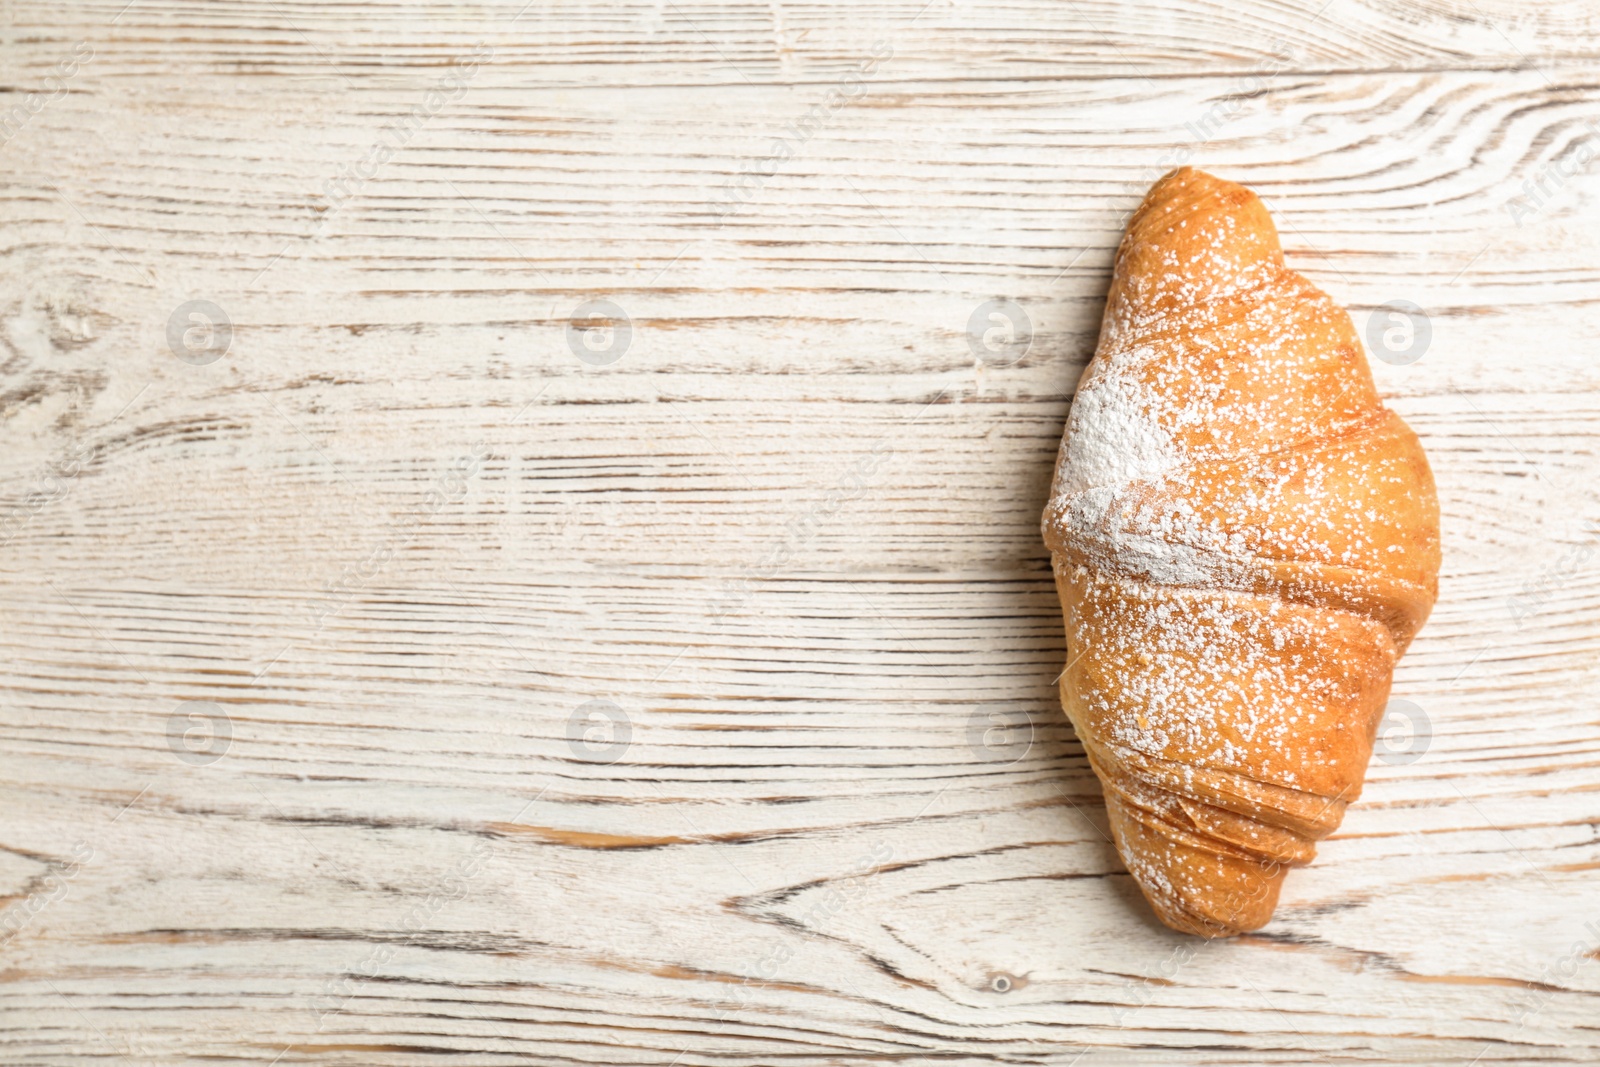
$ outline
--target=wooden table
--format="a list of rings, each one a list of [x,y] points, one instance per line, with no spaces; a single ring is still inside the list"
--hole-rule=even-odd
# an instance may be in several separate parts
[[[1600,11],[1486,0],[1194,0],[580,5],[18,0],[6,6],[0,182],[4,203],[0,778],[0,1063],[612,1064],[1593,1063],[1600,1057],[1600,583],[1596,566],[1600,313]],[[1052,692],[1064,639],[1037,521],[1072,388],[1090,353],[1123,219],[1159,172],[1186,161],[1254,186],[1270,202],[1292,262],[1352,310],[1384,394],[1423,436],[1441,487],[1446,555],[1438,609],[1396,676],[1396,703],[1364,796],[1259,934],[1207,944],[1157,926],[1107,841],[1101,794]]]

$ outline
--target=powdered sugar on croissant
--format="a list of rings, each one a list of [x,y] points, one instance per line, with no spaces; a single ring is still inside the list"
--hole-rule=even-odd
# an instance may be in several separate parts
[[[1085,373],[1071,411],[1043,524],[1063,602],[1069,647],[1061,697],[1104,787],[1116,845],[1159,916],[1176,929],[1215,937],[1256,928],[1270,919],[1286,867],[1304,864],[1358,796],[1395,663],[1432,609],[1439,561],[1438,509],[1432,476],[1415,434],[1380,401],[1348,314],[1283,262],[1277,234],[1262,202],[1245,188],[1185,167],[1158,181],[1133,217],[1118,254],[1096,356]]]

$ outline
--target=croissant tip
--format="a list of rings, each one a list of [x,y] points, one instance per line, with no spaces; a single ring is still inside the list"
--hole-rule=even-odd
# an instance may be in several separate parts
[[[1172,183],[1183,185],[1194,183],[1221,186],[1231,186],[1243,189],[1242,185],[1219,177],[1211,173],[1192,166],[1185,165],[1171,170],[1161,177],[1155,184],[1159,186],[1166,183]]]
[[[1152,909],[1164,924],[1177,931],[1211,939],[1233,936],[1263,927],[1272,917],[1287,870],[1296,863],[1250,854],[1200,833],[1176,827],[1156,813],[1129,801],[1115,784],[1107,781],[1107,810],[1115,844]]]
[[[1209,939],[1228,938],[1259,929],[1270,921],[1274,913],[1285,870],[1263,871],[1259,877],[1234,878],[1226,890],[1216,885],[1207,885],[1201,880],[1187,892],[1170,894],[1141,881],[1140,887],[1153,910],[1164,924],[1176,931]]]

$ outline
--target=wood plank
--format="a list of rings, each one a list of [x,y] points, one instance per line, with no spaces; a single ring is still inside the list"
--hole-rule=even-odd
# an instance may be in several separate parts
[[[95,53],[0,150],[0,782],[0,1050],[7,1063],[250,1059],[326,1063],[858,1063],[1593,1062],[1600,977],[1600,723],[1592,709],[1600,603],[1595,564],[1600,264],[1592,149],[1598,13],[1584,6],[1205,3],[929,5],[557,5],[242,4],[11,5],[2,104],[18,103],[82,39]],[[1051,689],[1065,649],[1037,521],[1073,385],[1093,348],[1113,247],[1146,184],[1175,162],[1194,162],[1261,189],[1294,261],[1381,341],[1389,301],[1422,307],[1432,339],[1415,363],[1373,362],[1383,392],[1422,435],[1440,484],[1446,552],[1439,608],[1395,677],[1428,731],[1372,765],[1365,794],[1259,935],[1205,944],[1157,926],[1108,843],[1101,793]],[[767,177],[774,142],[882,39],[894,52]],[[196,299],[227,314],[227,352],[210,363],[178,359],[168,323]],[[977,355],[973,317],[1000,300],[1024,311],[1032,339],[1021,359]],[[463,82],[369,178],[336,184],[438,87],[453,67]],[[627,314],[626,350],[604,364],[605,330],[585,338],[574,313],[601,299]]]

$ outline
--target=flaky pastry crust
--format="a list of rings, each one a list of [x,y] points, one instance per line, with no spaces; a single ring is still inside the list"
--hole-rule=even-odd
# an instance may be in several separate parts
[[[1068,666],[1061,679],[1061,700],[1103,785],[1115,845],[1160,919],[1175,929],[1212,938],[1257,929],[1271,918],[1287,868],[1305,864],[1359,794],[1395,666],[1435,603],[1440,556],[1437,495],[1418,437],[1379,398],[1356,331],[1344,310],[1284,262],[1277,232],[1260,198],[1242,186],[1185,167],[1158,180],[1133,216],[1119,250],[1096,354],[1081,380],[1069,418],[1043,523],[1067,626]]]

